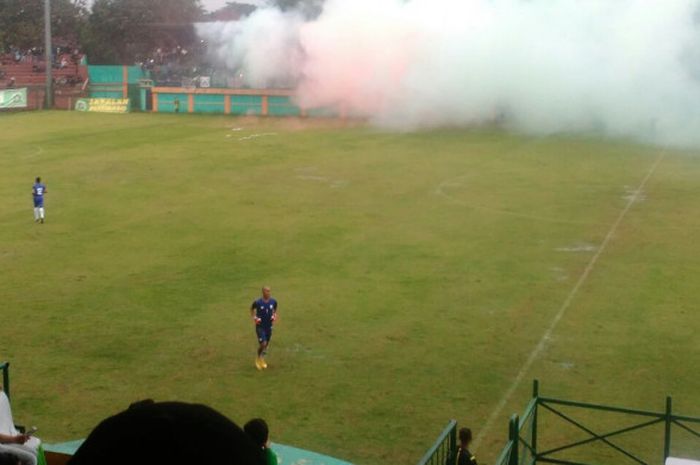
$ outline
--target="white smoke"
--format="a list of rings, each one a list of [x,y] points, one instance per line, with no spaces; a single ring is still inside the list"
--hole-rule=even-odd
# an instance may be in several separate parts
[[[298,80],[300,70],[303,64],[302,53],[298,39],[299,29],[303,21],[302,17],[296,12],[284,12],[271,8],[263,8],[257,10],[243,21],[227,22],[201,23],[196,25],[197,33],[209,43],[210,52],[229,69],[239,73],[243,84],[256,88],[275,87]]]
[[[243,70],[247,85],[258,87],[295,82],[297,103],[306,108],[333,106],[352,114],[367,116],[380,125],[403,128],[450,124],[481,124],[497,120],[510,127],[531,133],[592,132],[675,145],[700,144],[700,33],[698,0],[327,0],[319,17],[307,22],[298,14],[283,13],[271,8],[260,9],[243,21],[224,25],[201,25],[199,32],[229,67]]]

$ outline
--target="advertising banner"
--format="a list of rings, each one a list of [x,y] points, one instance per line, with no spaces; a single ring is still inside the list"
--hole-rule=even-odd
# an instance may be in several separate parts
[[[21,88],[19,89],[8,89],[0,91],[0,109],[17,108],[27,108],[27,88]]]
[[[76,101],[75,108],[78,111],[93,112],[126,113],[130,111],[130,99],[98,98],[81,98]]]

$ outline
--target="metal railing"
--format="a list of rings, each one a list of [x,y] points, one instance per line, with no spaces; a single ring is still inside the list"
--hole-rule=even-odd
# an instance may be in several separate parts
[[[671,453],[673,426],[678,427],[696,438],[700,438],[700,432],[692,427],[700,424],[700,418],[673,414],[671,397],[667,397],[665,412],[655,412],[570,401],[539,396],[537,379],[533,384],[533,397],[521,419],[516,414],[509,420],[509,438],[495,465],[530,465],[538,463],[552,463],[568,465],[588,465],[588,463],[574,461],[560,454],[583,446],[592,444],[603,445],[605,449],[623,456],[629,461],[642,465],[650,465],[640,455],[639,451],[615,442],[615,438],[623,434],[648,428],[654,425],[664,424],[663,438],[659,438],[659,445],[663,444],[663,461],[667,459]],[[554,415],[579,431],[583,431],[587,437],[579,441],[568,442],[543,450],[538,447],[538,426],[540,409]],[[581,409],[608,412],[628,416],[643,417],[634,424],[604,432],[598,432],[561,410],[563,406]]]
[[[447,459],[456,449],[457,427],[457,423],[454,419],[450,421],[433,445],[418,463],[418,465],[445,465]]]

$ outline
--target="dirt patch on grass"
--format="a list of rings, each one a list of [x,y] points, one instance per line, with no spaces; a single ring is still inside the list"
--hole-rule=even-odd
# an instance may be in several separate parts
[[[355,119],[327,118],[301,117],[272,117],[250,116],[234,117],[227,125],[228,129],[235,130],[238,128],[247,129],[272,129],[289,132],[324,129],[342,129],[360,127],[365,127],[367,123],[363,120]]]

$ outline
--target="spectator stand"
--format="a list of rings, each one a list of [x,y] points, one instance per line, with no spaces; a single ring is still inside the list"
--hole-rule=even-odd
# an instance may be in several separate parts
[[[22,54],[17,51],[2,55],[0,70],[0,88],[15,88],[26,87],[28,91],[28,109],[40,109],[44,106],[46,86],[46,70],[47,64],[42,58],[42,49],[35,48]],[[64,53],[58,54],[55,61],[51,63],[54,93],[54,107],[61,109],[70,109],[75,99],[85,95],[85,89],[81,86],[87,78],[87,68],[82,64],[83,56],[74,49],[70,52],[68,48]]]

